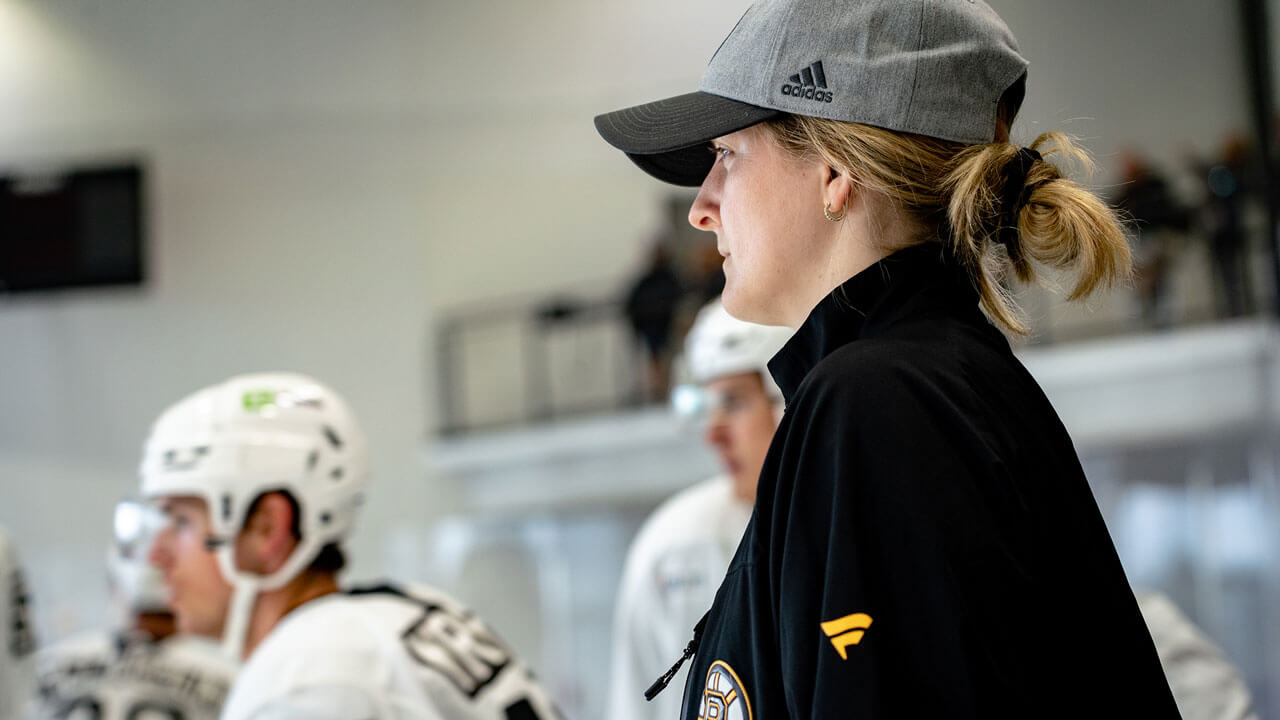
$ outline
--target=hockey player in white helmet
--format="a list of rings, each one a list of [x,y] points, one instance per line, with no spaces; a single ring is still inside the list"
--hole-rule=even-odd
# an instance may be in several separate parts
[[[341,592],[336,579],[345,562],[341,548],[370,479],[366,443],[346,403],[333,391],[311,378],[290,374],[255,374],[235,377],[195,393],[165,411],[155,423],[144,450],[141,472],[143,493],[159,503],[170,519],[151,556],[166,577],[170,602],[183,629],[221,637],[229,652],[246,659],[222,713],[225,720],[288,718],[538,719],[555,717],[551,704],[524,664],[469,610],[435,590],[390,585]]]
[[[664,502],[644,524],[628,552],[615,616],[612,677],[608,717],[618,720],[679,717],[682,694],[666,692],[647,704],[643,692],[670,667],[687,643],[693,627],[709,608],[749,520],[759,473],[782,412],[782,395],[768,372],[767,363],[793,333],[789,328],[761,326],[736,320],[715,300],[701,310],[685,341],[685,364],[691,384],[678,386],[672,396],[677,413],[702,419],[704,441],[717,453],[723,473],[686,489]],[[682,688],[686,670],[672,680]]]
[[[17,718],[33,690],[35,640],[30,620],[29,599],[25,576],[19,563],[16,551],[9,540],[7,533],[0,526],[0,719]]]
[[[152,506],[133,499],[117,504],[114,516],[114,540],[109,546],[107,562],[112,608],[117,619],[112,630],[74,637],[39,651],[37,663],[38,689],[31,712],[33,718],[45,719],[89,717],[104,720],[126,720],[145,717],[181,718],[185,720],[217,720],[237,668],[209,639],[175,634],[175,618],[165,603],[165,592],[159,572],[148,564],[147,555],[164,519]]]

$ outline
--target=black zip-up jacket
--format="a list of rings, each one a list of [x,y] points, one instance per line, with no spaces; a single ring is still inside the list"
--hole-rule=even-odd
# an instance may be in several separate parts
[[[966,274],[934,244],[899,251],[855,276],[821,302],[769,366],[788,402],[762,471],[754,515],[702,628],[685,693],[683,717],[751,720],[789,718],[1179,718],[1154,647],[1067,433],[1042,391],[978,308],[978,296]]]

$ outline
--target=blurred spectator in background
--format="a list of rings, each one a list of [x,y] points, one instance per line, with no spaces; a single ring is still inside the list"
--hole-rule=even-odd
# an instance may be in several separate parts
[[[665,238],[660,238],[653,243],[646,268],[627,291],[624,308],[629,324],[643,345],[643,371],[641,397],[644,402],[661,402],[667,395],[669,387],[670,349],[675,314],[685,291],[684,286],[673,265]]]
[[[667,692],[648,704],[643,692],[678,658],[699,619],[708,610],[747,525],[754,501],[757,481],[782,410],[782,395],[765,365],[793,333],[789,328],[759,326],[732,318],[716,300],[701,311],[687,337],[685,359],[692,385],[678,387],[671,400],[680,414],[703,422],[705,442],[718,454],[723,473],[684,490],[663,503],[644,524],[632,544],[626,560],[614,624],[613,668],[607,716],[616,720],[678,717],[682,700],[680,693]],[[675,677],[675,687],[683,687],[683,674]]]
[[[1167,183],[1144,158],[1134,152],[1124,152],[1121,158],[1122,186],[1120,194],[1115,198],[1115,205],[1132,220],[1131,229],[1136,289],[1140,300],[1143,324],[1149,327],[1166,328],[1175,320],[1168,294],[1168,277],[1179,234],[1187,230],[1188,213],[1175,199]]]
[[[19,564],[17,554],[4,529],[0,526],[0,719],[16,718],[33,689],[33,663],[35,644],[28,605],[29,601],[24,574]]]
[[[1250,694],[1237,670],[1215,645],[1196,628],[1166,596],[1157,593],[1135,592],[1136,596],[1183,720],[1257,720]]]
[[[1225,140],[1219,157],[1216,161],[1196,164],[1195,168],[1206,189],[1201,219],[1213,260],[1218,313],[1220,317],[1237,317],[1251,312],[1251,292],[1247,267],[1245,217],[1247,203],[1257,189],[1256,174],[1251,146],[1244,134],[1234,133]]]
[[[216,644],[201,638],[176,635],[176,619],[166,603],[166,591],[160,572],[148,564],[147,556],[155,536],[166,522],[157,509],[136,500],[119,503],[115,513],[115,538],[108,551],[108,577],[116,626],[108,631],[78,636],[40,651],[38,658],[38,692],[30,716],[38,720],[75,717],[132,720],[136,718],[180,718],[184,720],[215,720],[219,715],[238,666],[221,654]]]
[[[725,284],[725,276],[723,268],[724,259],[720,254],[713,239],[711,242],[703,241],[695,249],[692,256],[692,262],[695,278],[691,285],[699,307],[718,298],[723,291]]]

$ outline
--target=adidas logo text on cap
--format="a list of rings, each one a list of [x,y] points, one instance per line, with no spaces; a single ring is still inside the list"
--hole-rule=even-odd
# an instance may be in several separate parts
[[[833,100],[833,93],[826,90],[827,86],[825,73],[820,59],[799,72],[789,77],[789,84],[783,84],[780,89],[783,95],[829,103]]]

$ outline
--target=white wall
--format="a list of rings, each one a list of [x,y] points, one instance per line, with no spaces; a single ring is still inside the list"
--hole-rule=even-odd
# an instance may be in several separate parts
[[[1237,2],[1123,0],[1064,3],[989,0],[1013,30],[1030,63],[1027,99],[1014,134],[1027,142],[1039,132],[1060,129],[1082,138],[1100,162],[1099,181],[1112,183],[1114,154],[1125,148],[1143,151],[1170,170],[1180,165],[1188,152],[1216,154],[1229,131],[1249,132],[1245,70]]]
[[[156,5],[8,4],[0,15],[7,67],[25,70],[4,80],[0,149],[5,159],[142,155],[150,172],[151,281],[145,289],[0,299],[0,337],[4,338],[0,425],[0,516],[31,560],[38,610],[50,637],[101,618],[101,560],[111,503],[133,486],[137,449],[154,414],[186,392],[236,372],[276,368],[314,373],[347,395],[366,424],[380,478],[396,492],[374,495],[366,513],[367,529],[354,549],[357,570],[377,568],[378,520],[433,508],[413,459],[427,426],[424,327],[429,319],[423,275],[430,257],[422,208],[431,168],[416,151],[422,132],[395,124],[391,108],[365,85],[412,59],[395,56],[411,44],[382,48],[377,34],[350,39],[358,45],[335,54],[357,14],[327,22],[322,11],[296,18],[264,17],[247,6]],[[391,16],[378,24],[381,31],[403,26]],[[372,65],[353,72],[342,57]],[[310,87],[290,84],[294,76],[313,82]]]
[[[102,619],[99,565],[110,503],[133,486],[136,451],[154,414],[186,392],[236,372],[276,367],[314,373],[346,394],[364,421],[380,479],[354,547],[356,575],[381,571],[384,527],[457,509],[455,490],[426,474],[419,457],[434,412],[429,326],[446,310],[484,299],[621,283],[659,217],[658,201],[668,193],[597,139],[589,118],[598,112],[692,89],[706,61],[746,2],[606,1],[342,2],[0,0],[0,166],[141,156],[149,168],[150,280],[146,288],[0,298],[0,518],[32,565],[41,629],[51,637]],[[1105,155],[1134,138],[1171,157],[1186,143],[1205,148],[1244,117],[1231,9],[1197,2],[1019,3],[998,1],[1034,63],[1025,119],[1036,125],[1068,124]]]
[[[236,372],[273,368],[311,372],[347,394],[366,426],[379,479],[353,549],[356,575],[376,575],[382,569],[383,526],[434,517],[455,507],[450,486],[426,478],[419,451],[433,421],[429,333],[434,307],[533,292],[624,273],[661,192],[596,139],[589,117],[621,102],[623,78],[640,78],[644,97],[683,88],[718,40],[677,38],[666,48],[640,38],[659,34],[664,8],[615,3],[377,3],[21,2],[6,0],[0,12],[0,166],[15,167],[141,156],[148,164],[151,253],[148,287],[0,298],[0,517],[31,564],[41,628],[49,638],[104,619],[101,561],[111,503],[133,487],[137,450],[154,415],[186,392]],[[651,60],[655,50],[682,71],[664,74]],[[707,7],[722,35],[735,18]]]

